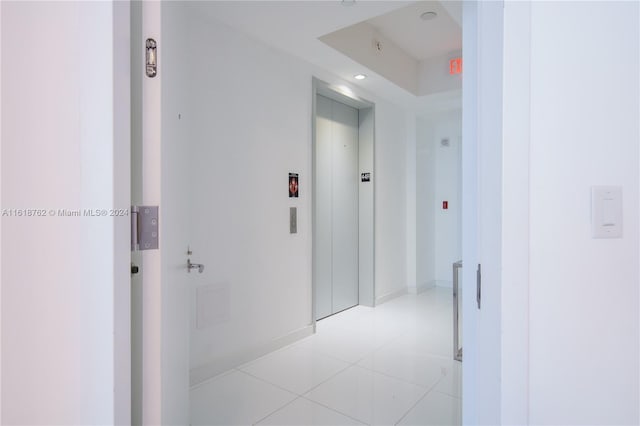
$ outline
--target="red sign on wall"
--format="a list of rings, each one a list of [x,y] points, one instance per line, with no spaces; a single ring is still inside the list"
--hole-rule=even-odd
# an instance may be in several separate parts
[[[451,75],[460,74],[462,73],[462,58],[456,58],[450,60],[450,68],[449,72]]]

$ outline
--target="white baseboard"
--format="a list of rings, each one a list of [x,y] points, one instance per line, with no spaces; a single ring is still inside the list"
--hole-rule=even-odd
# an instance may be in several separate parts
[[[376,300],[375,305],[377,306],[388,301],[400,296],[404,295],[408,293],[408,289],[405,287],[401,289],[384,295],[379,297],[376,297]]]
[[[425,291],[435,287],[436,285],[436,281],[434,280],[430,280],[432,281],[422,283],[420,284],[416,287],[409,287],[408,289],[408,293],[417,295],[422,293]]]
[[[255,347],[226,356],[218,358],[204,365],[194,368],[190,370],[190,387],[195,387],[212,378],[220,374],[256,359],[269,353],[289,345],[314,333],[314,327],[309,325],[279,338]]]
[[[453,288],[453,283],[452,281],[444,280],[435,280],[435,286],[440,287],[449,288]]]

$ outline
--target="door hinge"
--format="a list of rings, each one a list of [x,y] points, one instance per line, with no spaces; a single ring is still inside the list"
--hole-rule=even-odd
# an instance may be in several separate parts
[[[144,250],[151,250],[159,248],[159,206],[131,206],[131,251]]]
[[[145,56],[146,62],[146,75],[151,78],[155,77],[157,74],[157,42],[152,38],[148,38],[146,41],[146,52]]]
[[[478,264],[477,271],[477,290],[476,294],[477,306],[478,309],[481,309],[481,291],[482,285],[481,268],[481,264]]]

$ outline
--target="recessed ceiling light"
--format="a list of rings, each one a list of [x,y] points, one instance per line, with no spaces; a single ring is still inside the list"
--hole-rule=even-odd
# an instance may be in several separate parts
[[[358,74],[354,75],[354,77],[356,80],[364,80],[367,76],[363,74]]]
[[[424,20],[432,20],[436,18],[437,17],[437,13],[432,11],[427,11],[429,12],[425,12],[420,15],[420,18]]]

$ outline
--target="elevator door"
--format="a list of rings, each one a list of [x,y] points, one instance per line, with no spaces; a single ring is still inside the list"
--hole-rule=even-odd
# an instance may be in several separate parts
[[[358,129],[359,123],[358,110],[318,94],[316,108],[316,201],[315,210],[316,230],[314,242],[315,251],[316,319],[320,319],[358,304]]]

